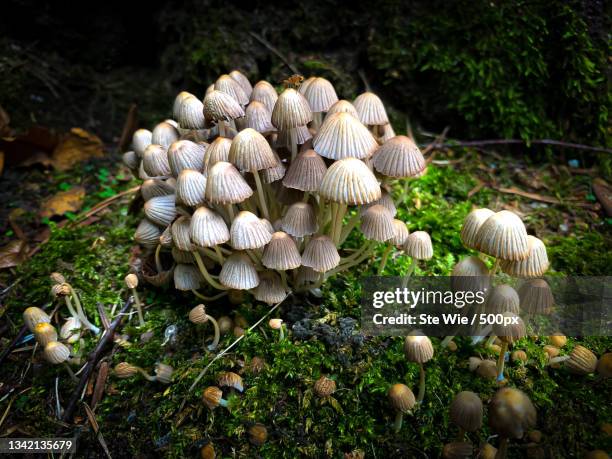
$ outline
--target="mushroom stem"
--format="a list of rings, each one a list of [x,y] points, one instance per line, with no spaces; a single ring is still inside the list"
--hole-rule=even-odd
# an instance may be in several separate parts
[[[206,268],[204,264],[200,254],[195,249],[192,253],[195,259],[199,269],[206,281],[213,287],[219,290],[228,290],[228,288],[218,282],[211,277]]]
[[[441,347],[444,348],[448,346],[451,341],[452,341],[455,336],[453,335],[448,335],[450,336],[446,336],[441,343]]]
[[[82,305],[78,296],[76,292],[70,284],[67,284],[69,288],[75,303],[78,316],[82,323],[88,328],[96,335],[100,334],[100,329],[91,323],[87,318],[83,310]]]
[[[253,173],[255,180],[260,204],[264,217],[268,220],[270,219],[264,191],[260,176],[257,170],[254,170]]]
[[[420,368],[419,389],[418,396],[416,401],[417,403],[421,403],[423,401],[425,392],[425,372],[424,367],[422,363],[419,364]]]
[[[282,323],[281,326],[279,330],[279,341],[283,341],[284,339],[284,326]]]
[[[222,137],[226,137],[226,130],[225,121],[221,120],[218,123],[219,136]]]
[[[368,257],[372,252],[373,248],[375,244],[375,241],[369,241],[369,244],[365,243],[358,258],[352,258],[354,254],[350,257],[349,261],[342,264],[331,270],[326,273],[327,278],[339,272],[343,271],[352,267],[360,263]]]
[[[214,330],[214,337],[213,341],[208,347],[209,350],[214,350],[217,348],[220,338],[220,329],[217,321],[211,316],[207,314],[206,315],[206,316],[211,323],[213,324]]]
[[[307,203],[308,203],[309,198],[310,196],[310,192],[306,191],[305,190],[303,197],[302,202]]]
[[[569,360],[571,357],[568,355],[564,355],[566,356],[559,356],[552,358],[548,361],[547,366],[557,363],[560,363]]]
[[[70,367],[67,362],[63,362],[63,365],[66,370],[68,373],[72,381],[77,382],[78,382],[78,380],[76,376]]]
[[[65,301],[68,309],[72,317],[74,317],[80,320],[80,318],[76,311],[74,309],[72,303],[70,299],[70,296],[65,296]]]
[[[229,204],[226,204],[226,212],[227,210],[229,221],[229,225],[234,219],[234,213],[233,206],[231,203],[227,203]]]
[[[505,357],[508,347],[508,343],[504,341],[505,342],[502,342],[500,354],[498,358],[497,367],[497,381],[500,382],[504,380],[504,376],[503,372],[504,372]]]
[[[335,221],[333,223],[334,230],[333,231],[333,239],[334,243],[338,248],[339,244],[341,235],[342,224],[345,214],[347,210],[347,205],[342,203],[337,205],[337,212]]]
[[[215,244],[214,249],[217,255],[219,263],[222,265],[224,264],[224,258],[222,253],[218,245],[216,245]]]
[[[459,428],[459,432],[458,432],[456,440],[457,442],[461,442],[464,440],[465,436],[465,431],[463,428]]]
[[[136,367],[137,371],[146,379],[149,381],[153,382],[156,381],[156,377],[154,376],[149,375],[148,373],[141,368],[140,367]]]
[[[279,272],[281,279],[282,285],[285,291],[286,292],[290,292],[291,290],[288,285],[287,279],[286,272],[282,270],[279,271]]]
[[[160,257],[161,248],[161,244],[158,244],[155,251],[154,258],[157,271],[158,274],[162,272],[163,268]]]
[[[397,411],[394,424],[394,432],[397,433],[401,430],[402,425],[403,421],[403,412],[399,411]]]
[[[290,133],[291,153],[291,161],[293,162],[295,159],[297,155],[297,133],[295,129],[296,128],[290,128]]]
[[[500,441],[500,443],[499,447],[495,456],[495,459],[505,459],[507,455],[508,442],[508,438],[504,437],[502,437]]]
[[[351,216],[346,225],[343,226],[341,233],[339,244],[341,245],[347,238],[350,233],[355,227],[359,221],[360,217],[359,212],[356,212],[355,214]]]
[[[381,258],[377,272],[378,276],[382,275],[387,263],[389,255],[391,252],[394,246],[388,245],[385,249]]]
[[[139,320],[139,324],[140,326],[144,326],[145,324],[142,311],[142,304],[140,300],[139,296],[135,288],[131,288],[132,293],[134,297],[134,300],[138,315]]]
[[[313,122],[312,124],[314,129],[318,131],[322,123],[322,112],[314,112],[313,115]]]
[[[200,293],[196,290],[192,289],[192,293],[197,297],[205,301],[215,301],[227,295],[229,293],[226,291],[224,291],[218,294],[211,297],[206,296]]]

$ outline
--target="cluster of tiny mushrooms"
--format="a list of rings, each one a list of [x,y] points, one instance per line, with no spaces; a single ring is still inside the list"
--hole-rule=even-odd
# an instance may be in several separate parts
[[[124,163],[143,181],[141,188],[145,216],[136,229],[135,239],[146,251],[141,273],[127,275],[125,281],[134,296],[140,326],[145,325],[143,306],[137,293],[138,276],[156,287],[173,283],[176,290],[191,291],[201,301],[212,301],[242,291],[250,291],[257,300],[271,305],[281,303],[290,292],[316,291],[328,277],[366,261],[378,243],[387,243],[377,271],[382,274],[392,248],[403,250],[412,260],[407,275],[412,274],[418,260],[428,260],[434,255],[430,235],[423,231],[410,232],[406,223],[398,219],[391,189],[398,179],[406,192],[409,181],[426,173],[426,160],[411,137],[394,134],[381,99],[370,91],[360,95],[352,102],[339,100],[333,85],[323,77],[291,78],[280,93],[266,80],[253,85],[236,69],[208,87],[203,100],[187,92],[180,92],[173,103],[173,118],[159,123],[153,130],[139,129],[133,135],[132,150],[123,154]],[[543,276],[549,265],[544,242],[526,232],[525,225],[514,212],[474,209],[466,218],[460,235],[464,245],[481,253],[458,261],[452,272],[458,289],[488,289],[484,311],[509,315],[551,312],[555,301]],[[49,316],[41,309],[32,306],[24,312],[24,318],[50,364],[66,363],[73,358],[69,346],[88,329],[96,335],[101,331],[87,319],[77,294],[61,275],[54,272],[52,294],[65,300],[69,315],[58,336]],[[497,457],[504,457],[507,439],[520,437],[535,424],[535,410],[527,396],[517,389],[500,388],[489,405],[489,423],[502,439]],[[425,396],[425,363],[433,358],[434,348],[429,338],[416,330],[405,338],[404,352],[408,360],[421,367],[418,397],[404,384],[394,384],[387,395],[397,413],[395,429],[400,430],[403,414],[412,411]],[[471,444],[464,442],[464,433],[478,430],[482,422],[482,403],[476,393],[460,392],[451,405],[451,420],[461,428],[458,441],[445,446],[444,457],[459,457]],[[516,324],[479,332],[491,335],[486,345],[501,344],[498,363],[474,357],[469,360],[470,369],[504,384],[504,363],[508,347],[527,334],[521,319]],[[563,335],[550,337],[557,352],[547,350],[553,366],[564,360],[570,370],[584,375],[598,370],[609,378],[610,353],[598,360],[589,349],[577,345],[569,356],[558,357]],[[217,385],[204,389],[202,400],[209,409],[227,405],[221,388],[243,392],[242,378],[234,372],[221,373]],[[215,334],[209,350],[216,349],[221,334],[233,326],[229,317],[220,318],[218,323],[201,303],[188,313],[193,324],[212,324]],[[138,367],[122,361],[114,369],[120,379],[142,374],[147,380],[171,383],[172,367],[158,363],[153,377]],[[509,284],[491,285],[499,268],[509,276],[525,278],[517,293]],[[341,246],[358,225],[367,242],[351,252]],[[336,382],[323,376],[313,387],[319,397],[329,397],[335,390]],[[248,432],[253,444],[262,444],[268,435],[264,426],[256,423]],[[284,338],[282,319],[272,319],[268,324]],[[450,335],[441,342],[441,348],[457,348]],[[512,360],[527,360],[524,350],[512,353]],[[492,270],[482,260],[489,256],[495,258]],[[237,325],[233,333],[242,334],[243,328]]]

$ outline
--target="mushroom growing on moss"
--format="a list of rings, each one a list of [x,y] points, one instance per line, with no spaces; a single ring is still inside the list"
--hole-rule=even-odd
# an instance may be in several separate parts
[[[214,330],[214,336],[213,341],[208,347],[209,350],[214,350],[217,348],[220,338],[221,331],[219,325],[215,319],[206,312],[206,308],[203,304],[199,304],[192,309],[189,313],[189,319],[192,323],[197,324],[205,324],[209,322],[212,323]]]
[[[413,392],[405,384],[398,383],[391,386],[388,392],[388,397],[390,402],[396,413],[394,425],[394,430],[397,434],[401,429],[403,420],[403,415],[410,412],[413,408],[416,402]]]
[[[433,357],[434,351],[431,341],[428,337],[417,331],[406,336],[404,343],[404,352],[408,361],[418,363],[420,371],[419,388],[418,396],[416,400],[418,404],[423,400],[425,392],[425,375],[424,364]]]
[[[505,459],[507,453],[508,439],[521,439],[525,433],[535,426],[537,414],[535,409],[531,401],[527,395],[518,389],[508,388],[500,388],[493,397],[489,406],[489,424],[493,431],[499,434],[501,440],[496,459]]]
[[[450,408],[450,420],[457,425],[460,429],[457,437],[457,441],[463,441],[466,432],[474,432],[478,430],[482,427],[483,411],[483,407],[482,402],[479,396],[473,392],[469,391],[462,391],[457,394],[451,403]]]

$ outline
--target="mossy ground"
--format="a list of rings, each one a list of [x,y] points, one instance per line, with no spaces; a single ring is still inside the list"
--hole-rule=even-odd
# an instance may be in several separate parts
[[[140,286],[141,296],[146,300],[146,330],[136,328],[134,319],[122,329],[132,345],[115,347],[110,358],[113,365],[123,360],[151,370],[156,362],[170,363],[177,371],[172,385],[164,386],[139,379],[119,380],[110,375],[105,396],[96,408],[96,418],[113,457],[195,457],[201,444],[211,441],[221,457],[340,457],[346,452],[361,448],[368,457],[438,457],[443,444],[453,440],[458,430],[448,421],[448,405],[458,390],[473,390],[487,402],[497,389],[495,382],[481,379],[468,371],[467,358],[473,355],[494,355],[483,348],[473,348],[467,339],[457,338],[457,352],[443,351],[434,337],[435,358],[427,364],[427,391],[424,403],[406,418],[400,434],[392,433],[393,414],[387,403],[386,392],[392,383],[402,382],[415,389],[418,383],[418,367],[404,360],[401,337],[352,339],[350,317],[359,321],[361,278],[375,274],[383,245],[359,268],[333,278],[323,287],[323,297],[291,297],[279,311],[288,324],[305,317],[315,332],[311,338],[297,340],[291,333],[283,342],[265,325],[252,331],[226,355],[213,364],[192,394],[187,389],[215,354],[202,349],[203,335],[211,335],[210,328],[193,326],[187,319],[188,310],[199,302],[190,295]],[[476,189],[480,179],[508,186],[516,181],[516,175],[504,160],[464,151],[461,155],[435,158],[458,163],[431,165],[427,175],[411,184],[397,217],[409,223],[410,230],[422,229],[431,232],[436,256],[418,268],[418,273],[445,275],[467,251],[458,237],[462,220],[475,204],[499,209],[506,205],[525,213],[528,230],[546,241],[554,270],[568,274],[606,275],[612,263],[610,224],[587,209],[571,205],[531,207],[531,201],[509,195],[503,196],[487,187]],[[21,312],[28,306],[51,302],[49,272],[61,271],[80,293],[90,317],[95,316],[97,302],[109,308],[128,298],[122,281],[133,258],[132,236],[137,218],[128,214],[129,198],[122,198],[94,223],[83,227],[74,224],[59,228],[52,224],[51,238],[32,259],[2,279],[19,281],[4,298],[4,314],[17,329],[21,324]],[[514,346],[529,355],[527,364],[508,364],[509,384],[526,391],[538,409],[538,428],[544,435],[540,446],[548,457],[580,457],[590,449],[612,450],[611,438],[601,431],[601,424],[612,422],[610,383],[595,376],[573,376],[563,370],[545,369],[544,339],[525,338]],[[55,378],[60,377],[59,398],[64,407],[74,387],[62,369],[50,367],[31,351],[15,353],[2,367],[3,394],[16,387],[0,404],[0,413],[6,413],[0,429],[1,434],[52,436],[59,430],[66,436],[70,431],[55,419]],[[240,371],[255,355],[266,359],[266,369],[257,375],[244,372],[245,393],[229,395],[231,410],[220,408],[211,413],[199,400],[204,387],[215,383],[219,371]],[[591,179],[562,168],[556,172],[547,167],[537,174],[550,194],[566,200],[576,187],[584,189]],[[208,306],[212,316],[240,314],[252,325],[267,311],[267,307],[247,299],[237,307],[224,300]],[[100,447],[80,409],[80,457],[103,456]],[[568,353],[578,341],[600,355],[612,348],[610,338],[586,337],[571,340],[561,353]],[[312,393],[313,382],[324,374],[336,381],[338,389],[331,399],[320,399]],[[246,430],[254,422],[266,424],[270,437],[262,447],[250,446]],[[395,253],[383,274],[401,275],[409,266],[405,255]],[[115,180],[119,172],[112,167],[102,180],[113,193],[136,184]],[[509,455],[520,458],[528,453],[527,441],[513,442]],[[163,345],[165,328],[174,323],[178,328],[177,340]],[[477,446],[491,434],[486,426],[468,438]],[[95,346],[95,340],[85,340],[83,356]],[[227,347],[235,338],[224,336],[219,348]],[[355,233],[348,245],[359,245],[361,236]],[[535,170],[515,161],[513,165],[527,172]],[[142,340],[143,331],[153,332],[149,340]]]

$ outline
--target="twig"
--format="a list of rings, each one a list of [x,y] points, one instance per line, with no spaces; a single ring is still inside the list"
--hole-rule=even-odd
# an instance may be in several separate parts
[[[249,34],[268,49],[270,51],[283,61],[284,64],[295,74],[299,73],[296,67],[294,66],[275,48],[264,38],[258,34],[254,32],[250,31]]]
[[[592,208],[594,206],[589,203],[577,202],[574,200],[569,200],[566,202],[561,201],[553,197],[527,192],[519,189],[515,187],[508,188],[500,187],[492,187],[496,190],[502,193],[512,194],[534,200],[558,205],[570,205],[588,208]]]
[[[126,195],[131,194],[136,192],[140,189],[140,185],[123,191],[100,202],[94,206],[87,212],[78,216],[76,222],[80,223],[84,220],[94,215],[108,206],[118,199]]]
[[[495,145],[522,144],[530,143],[531,144],[539,144],[559,146],[560,147],[599,152],[612,153],[612,149],[601,147],[597,147],[581,144],[572,143],[550,139],[538,139],[527,141],[520,139],[488,139],[486,140],[460,141],[456,141],[445,143],[433,143],[432,148],[472,147]]]

